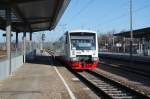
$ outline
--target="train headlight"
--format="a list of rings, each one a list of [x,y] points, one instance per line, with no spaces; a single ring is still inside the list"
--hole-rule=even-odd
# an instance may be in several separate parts
[[[93,57],[92,59],[93,61],[97,61],[99,59],[97,57]]]

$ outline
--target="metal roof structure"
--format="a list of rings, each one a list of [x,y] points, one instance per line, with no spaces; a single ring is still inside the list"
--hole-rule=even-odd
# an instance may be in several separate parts
[[[136,29],[138,30],[133,30],[133,37],[136,38],[150,37],[150,27],[146,27],[148,28]],[[114,36],[118,36],[131,38],[130,37],[130,31],[124,31],[126,32],[122,32],[114,34]]]
[[[22,32],[26,31],[27,32],[32,32],[46,30],[51,30],[55,28],[62,15],[67,7],[70,1],[71,0],[0,0],[0,29],[5,30],[7,20],[8,20],[6,13],[7,10],[5,9],[10,9],[10,10],[9,14],[11,15],[11,19],[12,31]]]

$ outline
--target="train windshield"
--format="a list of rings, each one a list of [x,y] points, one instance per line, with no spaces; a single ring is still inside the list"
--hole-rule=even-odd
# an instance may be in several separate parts
[[[71,48],[77,50],[95,50],[96,49],[95,38],[95,34],[93,33],[89,34],[91,33],[87,34],[89,33],[84,33],[84,36],[82,33],[82,35],[78,33],[73,33],[75,34],[70,35],[71,41]]]

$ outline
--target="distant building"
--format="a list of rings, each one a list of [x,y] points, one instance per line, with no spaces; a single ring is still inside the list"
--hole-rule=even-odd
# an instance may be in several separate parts
[[[136,29],[138,30],[133,30],[133,40],[134,38],[133,43],[133,52],[136,54],[150,56],[150,27],[146,27],[148,28]],[[124,31],[126,32],[122,32],[114,34],[114,36],[125,38],[129,39],[127,40],[130,41],[130,31]],[[130,45],[129,47],[129,42],[127,45],[125,42],[126,49],[129,49]]]

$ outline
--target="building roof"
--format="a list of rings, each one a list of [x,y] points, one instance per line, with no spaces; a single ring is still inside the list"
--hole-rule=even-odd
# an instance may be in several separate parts
[[[150,27],[146,27],[148,28],[145,28],[133,30],[133,37],[136,38],[149,37],[150,37]],[[122,32],[114,34],[114,36],[128,37],[129,39],[130,35],[130,31],[124,31],[126,32]]]
[[[6,24],[6,23],[8,19],[6,16],[6,9],[11,9],[11,12],[8,14],[11,14],[12,30],[13,31],[24,32],[22,31],[31,32],[46,30],[51,30],[55,28],[62,15],[67,7],[70,1],[71,0],[0,0],[0,29],[1,29],[5,30]]]

